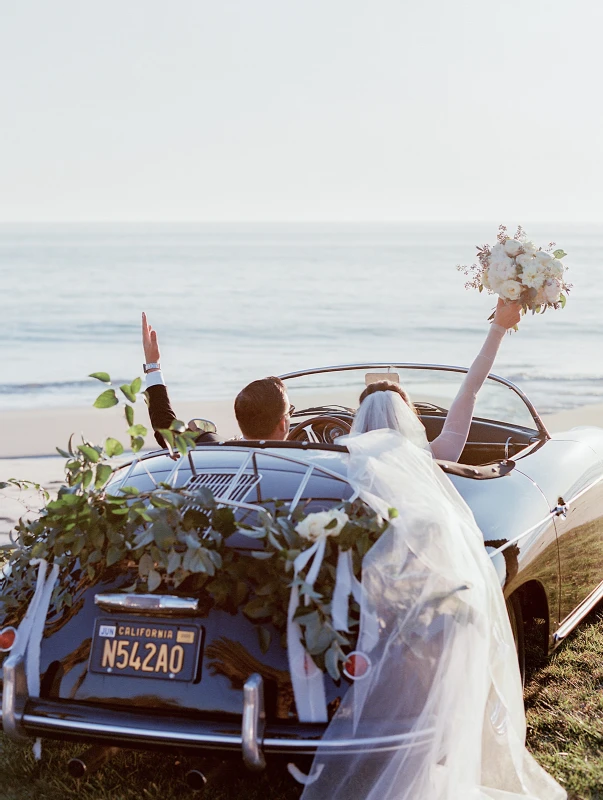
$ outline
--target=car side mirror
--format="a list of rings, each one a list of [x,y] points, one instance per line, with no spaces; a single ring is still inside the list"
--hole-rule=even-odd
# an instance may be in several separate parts
[[[217,433],[217,428],[214,422],[206,419],[200,418],[194,418],[189,421],[188,426],[189,430],[202,433]]]

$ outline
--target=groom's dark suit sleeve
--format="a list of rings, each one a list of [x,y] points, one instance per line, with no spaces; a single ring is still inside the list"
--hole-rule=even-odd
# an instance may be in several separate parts
[[[155,438],[161,448],[166,448],[166,443],[162,435],[157,431],[160,429],[168,429],[173,421],[178,418],[172,408],[166,386],[161,384],[151,386],[147,387],[146,392],[148,400],[148,407],[151,424],[155,434]],[[207,433],[200,433],[196,440],[197,444],[205,443],[218,442],[222,440],[217,434]]]

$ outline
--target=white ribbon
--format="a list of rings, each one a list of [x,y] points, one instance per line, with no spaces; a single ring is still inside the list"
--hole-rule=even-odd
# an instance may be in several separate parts
[[[363,593],[361,583],[356,579],[353,569],[352,551],[349,549],[345,551],[339,550],[336,573],[336,579],[332,601],[331,610],[334,628],[339,631],[349,632],[348,623],[349,596],[352,595],[358,604],[362,606]]]
[[[305,722],[328,722],[328,717],[324,684],[324,675],[314,662],[301,643],[301,628],[293,619],[299,604],[299,589],[295,585],[291,590],[288,611],[287,638],[287,647],[290,672],[297,712],[299,720]],[[312,546],[298,555],[294,562],[294,578],[314,559],[306,578],[305,583],[313,588],[323,560],[328,533],[325,533],[316,540]],[[305,595],[305,604],[309,604],[309,596]]]
[[[9,657],[16,660],[19,656],[24,655],[28,695],[32,697],[38,697],[40,690],[40,654],[42,637],[51,597],[59,572],[59,566],[54,564],[47,579],[46,577],[48,562],[44,559],[32,559],[30,563],[35,566],[39,564],[38,575],[34,595],[24,616],[18,628],[15,642]],[[34,754],[37,761],[41,758],[41,742],[38,738],[34,745]]]
[[[316,770],[312,771],[307,775],[300,770],[293,762],[288,762],[287,767],[288,771],[296,781],[305,786],[310,785],[317,781],[321,774],[324,768],[325,764],[319,764]]]

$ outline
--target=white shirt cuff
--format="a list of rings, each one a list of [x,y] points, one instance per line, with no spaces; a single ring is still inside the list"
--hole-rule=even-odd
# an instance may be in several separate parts
[[[161,370],[157,370],[146,374],[146,389],[152,386],[161,385],[166,385],[163,375]]]

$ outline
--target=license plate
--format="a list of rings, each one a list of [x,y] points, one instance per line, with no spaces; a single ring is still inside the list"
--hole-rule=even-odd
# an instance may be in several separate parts
[[[129,619],[98,618],[96,622],[90,659],[90,670],[97,673],[143,677],[162,678],[181,681],[193,681],[196,674],[203,628],[199,625],[181,622],[162,622],[138,618]]]

